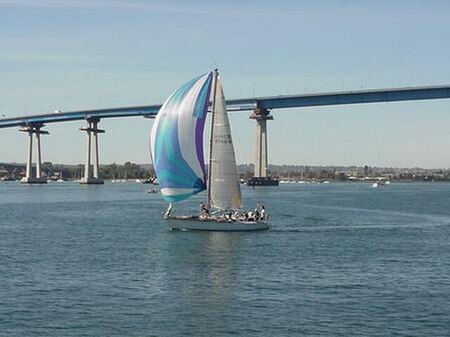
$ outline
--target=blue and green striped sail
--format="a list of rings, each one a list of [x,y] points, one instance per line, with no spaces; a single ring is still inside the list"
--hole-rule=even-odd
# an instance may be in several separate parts
[[[163,197],[166,201],[175,202],[183,200],[206,189],[204,156],[203,149],[203,136],[213,77],[212,72],[194,79],[186,83],[173,93],[165,102],[158,113],[151,131],[151,153],[155,170]]]

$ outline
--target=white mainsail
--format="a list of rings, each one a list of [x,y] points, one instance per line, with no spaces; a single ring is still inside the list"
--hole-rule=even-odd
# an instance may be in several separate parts
[[[217,78],[215,89],[215,109],[213,118],[212,135],[210,169],[210,189],[209,193],[210,197],[210,206],[218,209],[225,210],[238,209],[242,208],[242,200],[236,164],[235,155],[226,105],[220,78]]]

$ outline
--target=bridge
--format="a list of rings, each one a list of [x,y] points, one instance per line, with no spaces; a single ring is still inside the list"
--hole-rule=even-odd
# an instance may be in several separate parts
[[[255,120],[257,124],[257,138],[255,168],[255,177],[266,178],[267,174],[266,169],[268,165],[267,148],[267,128],[266,121],[274,119],[270,113],[272,110],[318,106],[406,101],[440,99],[450,99],[450,84],[441,86],[430,86],[366,90],[294,95],[284,95],[227,100],[227,110],[232,111],[253,111],[250,118]],[[79,129],[87,133],[87,149],[84,176],[80,183],[93,184],[103,183],[99,176],[98,134],[106,131],[98,129],[98,124],[101,119],[108,118],[131,117],[142,116],[148,118],[154,118],[162,105],[146,105],[144,106],[133,106],[105,109],[72,111],[68,112],[55,111],[54,113],[28,116],[22,116],[0,119],[0,128],[21,127],[20,131],[28,133],[28,143],[29,141],[26,171],[26,177],[21,180],[25,183],[45,183],[46,179],[41,177],[41,156],[40,135],[49,133],[41,129],[47,124],[80,120],[87,121],[87,127]],[[36,176],[32,176],[33,133],[35,136],[37,145]],[[91,173],[91,150],[92,146],[94,158],[93,171]]]

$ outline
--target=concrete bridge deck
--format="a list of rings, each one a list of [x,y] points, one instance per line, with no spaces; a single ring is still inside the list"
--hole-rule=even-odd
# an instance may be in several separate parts
[[[249,111],[256,108],[268,110],[306,107],[313,106],[321,106],[370,103],[405,101],[439,99],[443,99],[450,98],[450,85],[443,85],[441,86],[431,86],[365,90],[309,94],[291,95],[284,95],[227,100],[227,106],[230,111]],[[161,105],[146,105],[142,106],[136,106],[120,107],[107,109],[85,110],[36,115],[22,116],[0,119],[0,128],[5,128],[37,124],[63,122],[78,120],[83,120],[93,118],[111,118],[145,116],[150,117],[156,115]]]
[[[450,99],[450,85],[438,86],[416,87],[338,92],[296,95],[286,95],[227,100],[227,107],[229,111],[252,111],[250,118],[255,120],[257,129],[256,142],[256,152],[254,180],[266,184],[272,184],[271,179],[267,174],[268,160],[267,128],[266,121],[273,119],[270,110],[318,106],[406,101],[440,99]],[[105,131],[98,128],[98,123],[104,118],[134,117],[138,116],[153,117],[158,113],[161,105],[145,105],[104,109],[63,112],[58,111],[50,114],[34,115],[0,119],[0,128],[22,127],[21,131],[28,133],[28,152],[26,176],[21,181],[25,183],[45,183],[46,179],[41,176],[41,146],[40,135],[49,133],[41,128],[46,124],[79,120],[84,120],[88,123],[87,127],[79,129],[87,133],[86,161],[83,179],[79,182],[89,184],[100,184],[104,182],[99,175],[99,163],[98,134]],[[34,176],[32,171],[33,145],[33,135],[36,139],[37,153],[36,169]],[[91,170],[91,151],[93,155],[93,170]]]

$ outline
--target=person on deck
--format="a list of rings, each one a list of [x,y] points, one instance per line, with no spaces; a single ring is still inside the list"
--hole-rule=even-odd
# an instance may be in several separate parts
[[[257,202],[256,207],[254,211],[255,222],[256,220],[257,222],[260,218],[261,210],[261,206],[259,202]]]
[[[263,204],[261,207],[260,217],[261,221],[267,220],[266,219],[266,214],[265,207]]]
[[[200,213],[203,215],[209,215],[209,210],[206,205],[202,202],[200,205]]]

